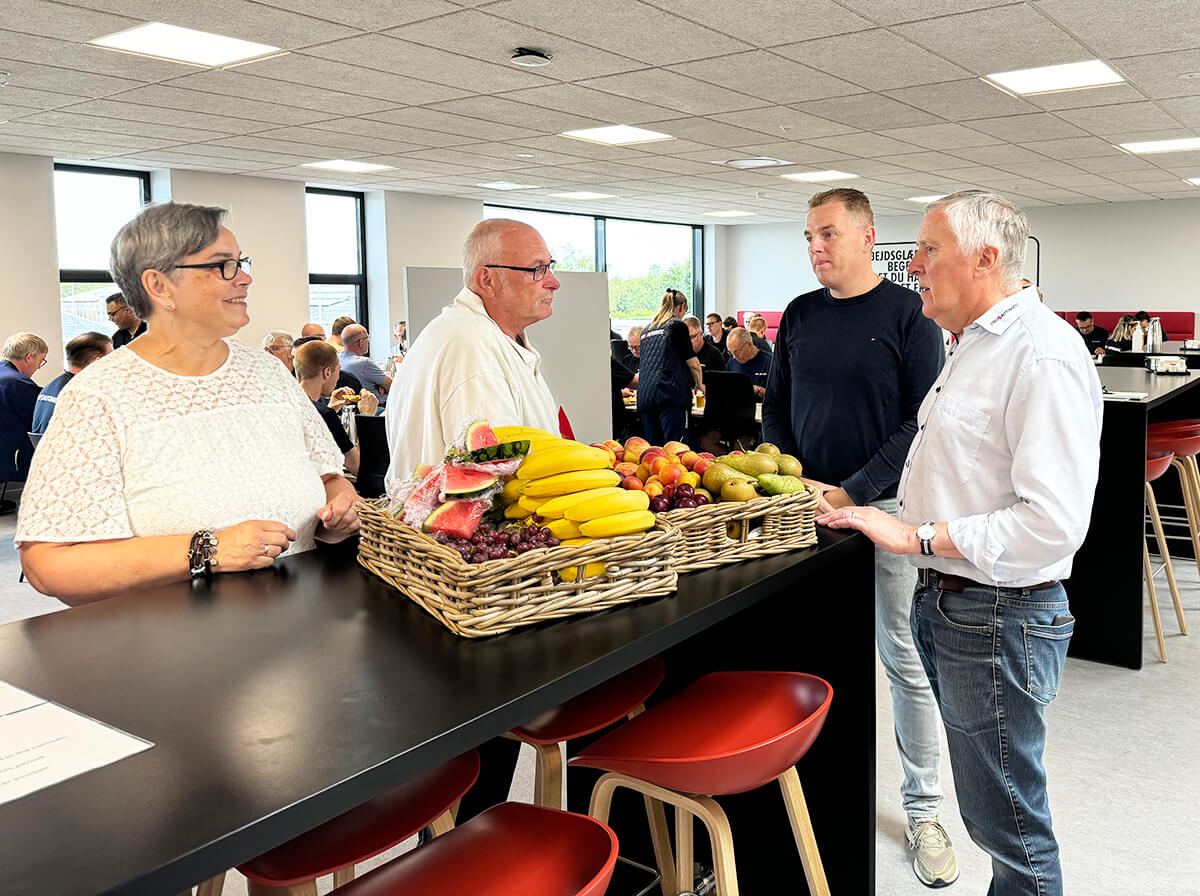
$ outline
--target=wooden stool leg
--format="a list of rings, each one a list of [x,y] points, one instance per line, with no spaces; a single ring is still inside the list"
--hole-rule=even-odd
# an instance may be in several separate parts
[[[1160,662],[1167,663],[1166,648],[1158,606],[1153,574],[1148,551],[1143,537],[1143,549],[1144,571],[1149,593],[1149,600],[1152,618],[1156,634]]]
[[[221,896],[223,888],[226,872],[222,872],[199,885],[196,890],[196,896]]]
[[[1186,625],[1180,596],[1172,565],[1166,540],[1152,488],[1147,483],[1147,502],[1149,509],[1152,523],[1163,560],[1170,591],[1178,621],[1180,622],[1182,628]]]
[[[821,860],[799,778],[795,768],[791,767],[778,777],[799,853],[801,857],[809,889],[813,896],[829,896],[830,892]]]
[[[713,856],[717,896],[738,896],[739,892],[731,831],[727,817],[716,801],[708,797],[683,797],[691,811],[703,822],[709,835]]]
[[[315,880],[285,887],[273,887],[261,884],[251,880],[247,880],[247,896],[317,896],[318,892]]]
[[[453,829],[455,824],[455,818],[454,814],[457,804],[445,812],[430,824],[430,828],[434,837],[444,834]]]
[[[352,865],[334,872],[333,877],[333,886],[335,889],[350,883],[355,879],[355,867]]]
[[[666,823],[665,811],[662,802],[643,794],[656,860],[660,874],[663,896],[677,896],[679,889],[674,872],[674,861],[669,830]]]
[[[547,808],[562,809],[562,797],[563,765],[560,744],[532,744],[536,755],[536,765],[533,803]]]
[[[676,829],[675,833],[676,869],[676,889],[685,892],[691,892],[694,886],[693,859],[694,849],[693,837],[694,833],[693,818],[690,812],[682,806],[677,805],[675,809]]]

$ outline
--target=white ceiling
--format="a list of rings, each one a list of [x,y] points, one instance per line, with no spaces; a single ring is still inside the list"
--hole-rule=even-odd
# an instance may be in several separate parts
[[[833,168],[856,173],[880,216],[914,212],[905,197],[979,186],[1003,192],[1025,206],[1200,197],[1183,178],[1200,176],[1200,152],[1131,157],[1113,143],[1200,135],[1200,20],[1196,0],[1039,0],[1002,4],[977,0],[418,0],[192,0],[174,5],[155,0],[0,0],[0,82],[0,150],[112,165],[201,169],[363,188],[414,191],[526,206],[714,224],[703,212],[737,209],[755,212],[745,223],[801,220],[815,185],[780,179],[782,172]],[[283,47],[287,54],[218,71],[92,48],[85,41],[148,22],[161,21]],[[981,82],[980,74],[1098,58],[1124,74],[1128,84],[1018,99]],[[624,148],[601,146],[558,136],[560,131],[616,123],[646,126],[679,139]],[[391,165],[396,169],[369,176],[316,172],[296,166],[334,157]],[[791,168],[743,172],[711,163],[750,155],[769,155],[795,163]],[[538,48],[555,56],[549,67],[522,70],[506,61],[516,47]],[[548,196],[575,189],[614,194],[614,199],[579,203]],[[476,186],[497,179],[537,185],[535,190],[500,192]]]

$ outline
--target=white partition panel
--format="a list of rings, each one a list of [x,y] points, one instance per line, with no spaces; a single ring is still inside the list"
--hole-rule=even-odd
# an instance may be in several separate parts
[[[609,356],[608,279],[604,273],[555,272],[562,285],[555,295],[553,316],[528,329],[529,341],[543,356],[544,374],[556,399],[565,410],[577,439],[586,442],[597,442],[611,437],[611,378]],[[410,341],[414,340],[462,288],[462,271],[458,268],[404,267]]]

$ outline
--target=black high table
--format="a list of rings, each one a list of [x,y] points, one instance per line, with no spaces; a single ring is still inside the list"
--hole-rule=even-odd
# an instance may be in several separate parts
[[[1107,359],[1098,370],[1103,385],[1113,392],[1147,393],[1144,400],[1105,399],[1101,443],[1099,476],[1088,535],[1074,560],[1071,577],[1064,582],[1077,622],[1068,653],[1073,656],[1139,670],[1143,664],[1143,586],[1142,541],[1145,536],[1144,509],[1144,481],[1148,426],[1154,422],[1200,417],[1200,370],[1183,375],[1151,374],[1143,368],[1112,368]],[[1172,474],[1154,483],[1158,503],[1181,503],[1176,477]],[[1171,545],[1172,554],[1191,557],[1191,541],[1180,540]]]
[[[0,806],[0,890],[7,894],[173,894],[269,849],[653,656],[664,653],[669,671],[664,693],[711,669],[774,668],[813,672],[831,681],[836,695],[824,730],[799,768],[831,885],[837,893],[874,893],[874,754],[873,553],[865,537],[824,531],[816,548],[683,576],[677,594],[478,641],[460,640],[355,563],[350,548],[323,550],[283,560],[274,570],[217,577],[213,582],[141,589],[122,597],[0,627],[0,680],[153,742],[154,748]],[[804,881],[777,787],[722,801],[730,815],[744,892],[768,892],[782,880],[788,892],[804,892]],[[641,848],[639,831],[617,832],[633,851]]]

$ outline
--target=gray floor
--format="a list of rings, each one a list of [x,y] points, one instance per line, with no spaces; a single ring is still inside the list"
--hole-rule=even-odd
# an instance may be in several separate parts
[[[1194,562],[1175,564],[1192,637],[1180,637],[1163,574],[1157,578],[1169,663],[1159,664],[1148,612],[1143,639],[1146,666],[1137,672],[1069,659],[1058,698],[1050,707],[1047,758],[1052,811],[1062,850],[1067,893],[1076,896],[1177,896],[1200,893],[1200,839],[1194,817],[1200,798],[1200,723],[1200,582]],[[900,767],[892,737],[892,718],[883,669],[877,666],[877,895],[896,896],[929,892],[912,874],[904,842],[904,816],[899,804]],[[61,609],[63,605],[17,582],[19,568],[12,542],[14,516],[0,517],[0,624]],[[941,817],[956,846],[962,875],[950,893],[983,894],[987,889],[991,869],[984,855],[968,840],[957,813],[953,783],[943,749],[943,776],[947,799]],[[512,797],[527,800],[532,796],[532,756],[523,754]],[[235,871],[227,877],[225,894],[245,895],[245,881]],[[832,821],[817,817],[813,822],[824,837]],[[408,843],[376,862],[412,846]],[[328,893],[328,881],[323,881],[319,892]]]

